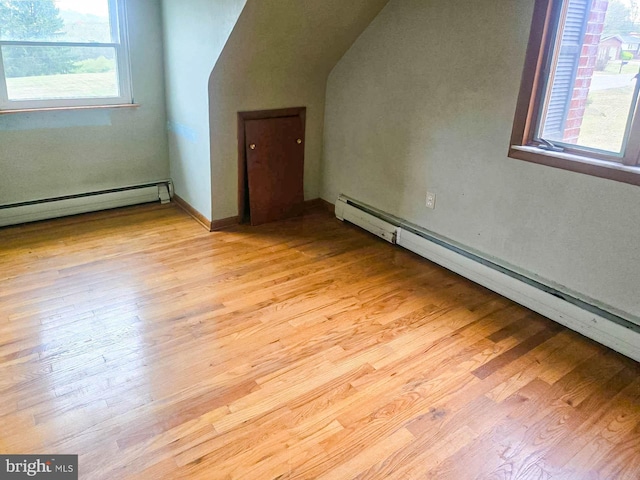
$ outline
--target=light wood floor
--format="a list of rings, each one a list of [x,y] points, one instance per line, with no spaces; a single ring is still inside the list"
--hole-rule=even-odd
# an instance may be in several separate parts
[[[415,479],[640,479],[640,369],[638,364],[458,276],[320,212],[282,223],[209,233],[174,206],[151,205],[0,230],[0,453],[79,453],[81,479]]]

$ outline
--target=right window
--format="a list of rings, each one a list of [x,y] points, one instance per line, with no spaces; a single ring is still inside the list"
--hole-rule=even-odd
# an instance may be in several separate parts
[[[536,0],[534,15],[509,154],[512,157],[640,185],[640,118],[638,104],[640,89],[640,32],[638,13],[632,8],[634,4],[623,0]]]

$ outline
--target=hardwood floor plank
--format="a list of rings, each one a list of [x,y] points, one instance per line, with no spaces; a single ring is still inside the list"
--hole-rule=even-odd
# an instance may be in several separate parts
[[[442,268],[317,210],[301,217],[258,227],[239,225],[211,234],[173,205],[147,205],[0,229],[0,451],[8,453],[78,453],[82,479],[380,479],[553,478],[640,479],[640,368],[638,364]]]
[[[347,459],[336,468],[328,471],[318,477],[318,480],[324,480],[354,478],[361,472],[367,469],[380,458],[384,458],[394,454],[398,450],[403,447],[412,442],[415,438],[408,430],[401,428],[374,445],[367,447],[355,456]]]
[[[562,327],[557,324],[550,324],[548,327],[523,341],[494,359],[480,367],[473,372],[479,379],[485,379],[495,371],[501,368],[505,365],[525,354],[537,346],[543,343],[561,331]]]

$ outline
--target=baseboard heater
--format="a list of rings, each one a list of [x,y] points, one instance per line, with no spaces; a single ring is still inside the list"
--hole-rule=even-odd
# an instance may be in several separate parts
[[[335,205],[335,213],[337,218],[354,224],[392,243],[396,244],[500,294],[536,312],[637,361],[640,361],[640,328],[638,319],[631,320],[618,315],[490,261],[435,235],[429,231],[343,195],[340,195]]]
[[[0,227],[96,211],[158,201],[165,203],[170,201],[172,188],[171,182],[167,180],[158,182],[85,193],[4,205],[0,205]]]

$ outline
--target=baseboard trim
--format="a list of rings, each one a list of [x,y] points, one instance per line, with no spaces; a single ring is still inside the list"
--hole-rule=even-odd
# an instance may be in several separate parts
[[[173,199],[177,206],[181,208],[181,209],[195,220],[201,225],[209,231],[212,231],[212,222],[210,221],[202,214],[196,209],[178,195],[174,193]]]
[[[304,201],[303,208],[304,213],[308,213],[323,208],[320,197],[315,199],[309,200]]]
[[[211,231],[216,231],[231,227],[239,224],[239,219],[238,215],[233,217],[229,217],[212,221],[211,224]]]
[[[335,204],[321,198],[318,200],[320,200],[323,206],[330,214],[334,215],[335,213]]]
[[[321,198],[318,198],[304,201],[302,210],[303,214],[307,214],[319,211],[327,211],[333,214],[335,210],[334,205]],[[240,216],[235,216],[212,221],[211,224],[211,231],[219,230],[243,223],[240,220]]]
[[[321,198],[315,198],[317,199],[308,200],[304,202],[304,212],[307,213],[319,210],[327,211],[333,214],[335,211],[335,206],[329,202]]]

